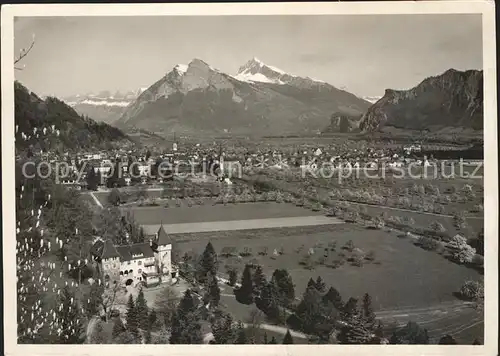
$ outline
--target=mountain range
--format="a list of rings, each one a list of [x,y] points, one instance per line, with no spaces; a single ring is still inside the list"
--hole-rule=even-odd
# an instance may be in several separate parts
[[[346,132],[370,132],[396,129],[401,130],[438,131],[444,128],[482,130],[483,72],[476,70],[460,71],[451,69],[439,75],[427,78],[413,88],[406,90],[386,89],[384,97],[359,97],[318,79],[293,75],[254,58],[239,68],[235,76],[225,73],[198,59],[194,59],[187,65],[177,65],[150,87],[124,93],[103,92],[64,98],[77,112],[98,120],[110,123],[128,132],[146,131],[164,136],[176,132],[182,135],[214,135],[223,134],[246,135],[274,135]]]
[[[257,58],[253,58],[240,68],[237,74],[233,76],[217,69],[200,59],[194,59],[187,65],[178,65],[146,90],[132,103],[127,107],[115,125],[124,129],[131,127],[143,129],[153,132],[167,134],[174,131],[181,134],[196,135],[229,133],[240,135],[260,135],[298,133],[315,133],[322,130],[328,123],[333,112],[343,112],[355,115],[364,113],[369,107],[370,103],[348,92],[316,79],[289,74],[279,69],[265,64]]]
[[[95,120],[110,124],[112,124],[121,117],[127,106],[131,104],[146,88],[142,88],[135,91],[130,91],[123,93],[118,91],[113,93],[109,91],[102,91],[95,93],[78,94],[70,96],[63,97],[62,100],[75,109],[80,114],[91,117]]]

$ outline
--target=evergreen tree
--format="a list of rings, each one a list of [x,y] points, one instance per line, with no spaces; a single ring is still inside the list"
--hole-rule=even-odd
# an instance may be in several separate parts
[[[211,328],[214,339],[215,344],[232,344],[237,337],[237,330],[234,326],[233,320],[230,313],[221,313],[212,319]]]
[[[267,284],[267,281],[262,268],[259,264],[255,270],[253,276],[253,291],[254,295],[259,296],[261,292],[263,287]]]
[[[358,306],[358,299],[353,297],[351,297],[346,303],[343,308],[343,315],[344,319],[347,319],[357,315],[359,311]]]
[[[122,321],[121,318],[116,318],[116,320],[114,322],[112,333],[112,335],[113,339],[117,338],[120,334],[126,331],[125,326],[124,326]]]
[[[311,278],[310,278],[307,285],[307,288],[316,288],[316,282]]]
[[[209,273],[207,277],[206,290],[205,294],[204,299],[205,304],[211,303],[209,304],[213,307],[217,307],[219,303],[220,299],[220,289],[218,283],[217,277],[216,276]]]
[[[297,307],[295,315],[299,322],[299,325],[297,325],[300,329],[306,333],[311,334],[314,332],[315,328],[320,321],[321,317],[321,297],[314,285],[307,287],[301,301]]]
[[[240,303],[247,304],[252,304],[253,300],[253,284],[251,270],[251,265],[246,265],[242,275],[241,283],[241,287],[234,291],[237,299]]]
[[[268,344],[277,344],[277,341],[274,335],[271,340]]]
[[[199,344],[203,342],[203,338],[201,332],[200,316],[197,310],[197,304],[190,290],[188,289],[181,300],[177,309],[172,318],[172,323],[170,339],[169,340],[171,344]]]
[[[410,321],[406,326],[394,332],[390,340],[390,344],[429,344],[429,338],[428,334],[427,329],[421,328],[417,323]]]
[[[148,328],[149,322],[149,313],[147,303],[145,299],[143,289],[142,291],[142,287],[139,291],[137,298],[135,302],[135,314],[138,325],[142,330],[146,330]]]
[[[152,344],[152,334],[151,329],[148,325],[148,329],[146,331],[144,342],[146,344]]]
[[[217,275],[217,255],[213,246],[210,241],[208,242],[204,251],[201,257],[197,270],[197,280],[201,283],[205,283],[209,272],[213,275]]]
[[[196,311],[197,307],[197,302],[190,289],[187,289],[184,294],[180,302],[178,307],[178,311],[182,316],[187,315]]]
[[[294,342],[289,330],[288,328],[287,331],[285,335],[282,343],[285,344],[294,344]]]
[[[334,287],[330,287],[330,288],[327,292],[323,297],[323,300],[331,302],[335,308],[339,311],[343,311],[344,304],[342,298],[340,294]]]
[[[132,334],[137,335],[138,333],[138,321],[136,309],[132,294],[130,294],[129,297],[127,304],[126,320],[126,324],[127,330],[131,332]]]
[[[315,283],[315,287],[320,293],[324,293],[326,290],[326,286],[321,277],[319,275]]]
[[[255,298],[255,304],[270,320],[279,322],[281,318],[279,303],[278,291],[276,286],[272,281],[263,286],[259,296]]]
[[[344,324],[341,328],[338,338],[339,343],[344,344],[367,344],[371,342],[372,338],[372,334],[370,330],[366,328],[363,322],[358,318],[352,316],[345,320],[344,319]]]
[[[152,309],[149,314],[148,319],[149,324],[151,329],[153,330],[154,329],[156,325],[158,320],[157,318],[156,311],[153,309]]]
[[[273,274],[271,279],[271,283],[272,283],[276,286],[280,305],[285,307],[289,307],[291,303],[293,303],[295,296],[294,284],[293,283],[292,278],[286,269],[276,269]]]
[[[373,310],[372,301],[371,297],[367,292],[363,297],[362,305],[363,311],[363,317],[365,322],[368,326],[373,327],[375,323],[375,314]]]
[[[240,322],[237,323],[236,332],[237,335],[235,343],[238,344],[246,344],[248,343],[248,339],[245,330],[244,325]]]

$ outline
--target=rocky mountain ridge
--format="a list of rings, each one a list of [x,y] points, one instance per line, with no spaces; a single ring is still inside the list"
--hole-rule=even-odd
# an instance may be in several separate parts
[[[414,88],[407,90],[399,90],[387,89],[384,96],[369,108],[362,118],[359,126],[362,132],[370,132],[392,127],[400,129],[436,131],[448,127],[459,127],[468,129],[483,130],[483,72],[476,70],[459,71],[454,69],[450,69],[440,75],[427,78]]]

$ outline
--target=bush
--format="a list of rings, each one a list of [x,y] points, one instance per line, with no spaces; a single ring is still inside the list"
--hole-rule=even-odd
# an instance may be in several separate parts
[[[482,204],[476,204],[471,210],[471,212],[477,213],[482,212],[483,212],[484,208]]]
[[[482,283],[478,281],[466,281],[459,291],[459,295],[463,298],[467,300],[474,301],[478,301],[484,298],[484,287]]]
[[[453,253],[453,259],[458,262],[461,263],[471,263],[473,259],[476,254],[476,250],[468,245],[465,245],[464,247],[458,250]]]
[[[418,239],[417,245],[426,250],[431,251],[436,250],[439,244],[440,243],[436,240],[435,239],[423,236],[420,236]]]
[[[252,255],[252,251],[251,248],[247,247],[244,247],[244,248],[243,252],[240,252],[240,256],[245,257],[251,256]]]
[[[353,256],[351,260],[351,264],[354,266],[361,267],[363,266],[363,256],[357,254]]]
[[[354,249],[355,248],[354,244],[352,240],[348,240],[350,241],[347,241],[345,245],[344,244],[343,249],[348,250],[346,251],[352,252]]]

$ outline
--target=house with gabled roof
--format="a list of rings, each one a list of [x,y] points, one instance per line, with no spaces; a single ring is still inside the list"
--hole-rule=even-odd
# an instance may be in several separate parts
[[[171,261],[173,241],[164,228],[162,224],[156,234],[150,238],[149,242],[140,243],[117,246],[110,240],[96,239],[91,249],[91,254],[107,286],[115,285],[118,283],[125,285],[134,285],[141,284],[147,287],[158,284],[171,282],[173,278],[177,278],[177,271]]]

